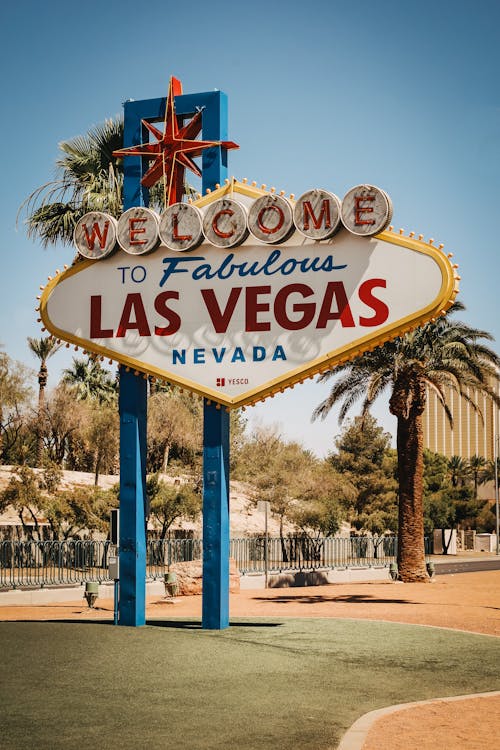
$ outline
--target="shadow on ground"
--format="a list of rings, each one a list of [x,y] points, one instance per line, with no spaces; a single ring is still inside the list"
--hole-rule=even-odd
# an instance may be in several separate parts
[[[381,598],[368,595],[343,595],[335,596],[313,595],[295,595],[291,594],[289,595],[273,596],[272,599],[265,597],[252,597],[257,601],[264,601],[275,603],[298,603],[307,605],[323,603],[369,603],[392,604],[416,604],[418,603],[408,599],[395,599]]]

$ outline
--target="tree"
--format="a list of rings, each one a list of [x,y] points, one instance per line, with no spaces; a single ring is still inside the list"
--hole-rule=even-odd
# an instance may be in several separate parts
[[[4,352],[0,352],[0,460],[2,464],[16,447],[23,448],[18,444],[24,442],[26,430],[26,422],[23,409],[31,397],[32,389],[28,382],[31,375],[30,371],[21,364],[13,360]]]
[[[39,360],[40,364],[38,375],[39,392],[38,396],[37,427],[37,439],[36,462],[37,466],[41,466],[43,454],[44,411],[45,401],[45,391],[48,379],[48,375],[47,360],[57,352],[61,346],[52,336],[46,336],[39,339],[28,337],[27,339],[29,348],[34,355]]]
[[[117,218],[122,210],[122,171],[117,159],[112,156],[113,151],[123,146],[123,120],[119,118],[107,120],[91,129],[87,134],[60,143],[59,148],[62,153],[55,163],[59,174],[56,179],[43,185],[30,194],[19,209],[26,214],[27,233],[29,238],[39,238],[45,247],[61,242],[67,245],[72,244],[74,227],[80,218],[89,211],[104,211]]]
[[[486,465],[484,474],[484,478],[486,482],[491,481],[494,483],[496,479],[500,487],[500,457],[497,457],[496,462],[496,468],[495,465],[495,460],[488,461]]]
[[[473,479],[474,489],[474,497],[478,499],[478,486],[484,482],[486,477],[487,463],[486,459],[482,456],[476,455],[472,455],[468,461],[468,466]]]
[[[492,341],[491,335],[454,320],[451,315],[465,308],[457,301],[446,315],[353,360],[321,376],[320,381],[336,378],[329,395],[316,409],[313,416],[326,416],[334,404],[341,402],[339,418],[341,422],[353,404],[363,397],[362,413],[366,414],[376,398],[387,388],[391,389],[389,409],[397,418],[398,490],[398,571],[402,581],[428,581],[425,563],[423,514],[423,436],[422,417],[426,403],[426,387],[436,393],[450,421],[452,417],[446,398],[446,389],[450,387],[471,403],[466,391],[468,386],[488,395],[498,404],[500,400],[490,385],[499,381],[500,358],[482,340]]]
[[[453,487],[464,486],[466,482],[469,472],[469,467],[466,461],[461,456],[453,455],[448,460],[448,471]]]
[[[73,392],[64,383],[60,383],[45,404],[44,417],[46,428],[44,437],[48,459],[62,466],[66,457],[71,455],[75,438],[78,442],[78,436],[86,422],[87,411],[84,405],[75,400]]]
[[[116,408],[105,405],[101,406],[94,406],[90,409],[88,426],[86,432],[86,436],[89,446],[89,450],[94,454],[94,485],[98,486],[100,472],[111,472],[115,467],[118,461],[119,443],[119,420]]]
[[[332,536],[338,532],[342,522],[347,517],[347,509],[353,506],[358,494],[355,485],[343,475],[333,469],[328,461],[315,460],[310,469],[305,486],[297,495],[298,504],[292,513],[292,517],[297,526],[306,532],[311,529],[317,532],[318,536]]]
[[[177,478],[173,483],[162,481],[156,473],[148,479],[146,485],[147,495],[150,506],[150,513],[160,525],[160,540],[164,539],[169,529],[176,520],[184,519],[195,520],[201,512],[202,502],[200,486],[191,480]]]
[[[9,482],[6,488],[0,495],[0,509],[2,510],[11,505],[17,513],[23,529],[24,536],[30,540],[42,541],[42,529],[39,522],[38,513],[41,502],[41,494],[39,481],[34,470],[26,465],[22,465],[13,468]],[[31,524],[26,520],[31,519]]]
[[[53,540],[64,540],[77,537],[82,531],[99,531],[104,532],[108,529],[110,508],[118,506],[118,499],[116,493],[86,486],[75,486],[68,489],[62,488],[62,471],[56,463],[49,462],[40,473],[25,465],[14,467],[7,487],[0,495],[0,511],[10,505],[16,510],[26,539],[34,541],[41,541],[49,537]],[[39,519],[41,515],[48,523],[42,526]]]
[[[443,554],[447,554],[452,540],[452,534],[446,535],[446,530],[454,528],[458,521],[458,504],[454,501],[464,494],[462,489],[454,488],[449,472],[449,461],[441,454],[425,449],[423,457],[424,461],[424,526],[426,533],[433,533],[435,528],[440,529]]]
[[[171,453],[174,448],[179,452],[183,450],[191,452],[200,451],[202,438],[201,431],[201,414],[197,412],[197,408],[192,399],[172,392],[157,392],[149,398],[148,407],[148,458],[149,466],[152,471],[166,471]]]
[[[262,500],[270,502],[270,511],[279,521],[279,526],[283,560],[288,561],[289,557],[284,534],[285,519],[294,524],[294,512],[297,506],[297,498],[306,492],[311,475],[311,468],[315,463],[313,456],[296,442],[285,443],[274,428],[257,429],[240,453],[239,463],[235,469],[234,476],[253,485],[254,501]]]
[[[95,402],[99,405],[104,405],[115,404],[117,399],[117,382],[105,368],[101,365],[100,361],[89,355],[86,359],[75,357],[73,359],[72,367],[66,368],[63,372],[62,382],[66,384],[72,388],[78,400],[83,401],[91,401]]]
[[[371,415],[367,414],[363,417],[357,417],[347,425],[335,442],[336,452],[329,457],[332,467],[349,481],[356,489],[356,496],[350,512],[350,521],[356,529],[382,535],[388,531],[397,531],[397,509],[395,469],[396,462],[394,452],[390,447],[390,435],[384,432]]]
[[[468,462],[455,456],[447,460],[445,456],[425,449],[424,454],[424,524],[427,532],[431,533],[437,528],[442,530],[442,539],[443,553],[447,554],[452,537],[445,534],[445,529],[462,528],[478,528],[488,519],[487,501],[478,500],[474,491],[470,486],[471,473],[469,469]]]
[[[66,540],[70,538],[76,538],[83,532],[90,532],[95,531],[106,532],[109,527],[109,516],[111,508],[116,507],[116,497],[114,493],[87,486],[76,486],[71,488],[60,490],[52,494],[42,495],[40,499],[40,508],[49,524],[53,540]]]

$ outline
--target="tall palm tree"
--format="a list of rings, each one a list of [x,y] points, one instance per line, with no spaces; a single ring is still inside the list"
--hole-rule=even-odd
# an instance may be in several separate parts
[[[447,467],[452,486],[455,488],[459,486],[459,482],[463,485],[469,473],[469,467],[466,461],[461,456],[453,455],[447,460]]]
[[[121,165],[112,153],[123,146],[123,118],[107,120],[91,129],[87,134],[60,143],[59,148],[62,154],[55,164],[60,175],[55,179],[43,185],[30,194],[20,208],[20,213],[26,213],[27,233],[30,238],[39,238],[44,246],[54,245],[59,242],[66,244],[72,244],[74,225],[88,211],[104,211],[118,218],[122,208],[122,189],[123,179]]]
[[[74,357],[72,367],[64,370],[62,380],[69,385],[74,387],[76,398],[82,401],[88,400],[93,401],[100,405],[110,404],[116,401],[117,391],[117,384],[108,371],[102,367],[99,361],[88,356],[87,359],[83,358]]]
[[[43,454],[43,414],[45,403],[45,392],[48,380],[48,375],[47,360],[59,350],[62,344],[57,342],[52,336],[46,336],[39,339],[28,337],[27,339],[29,348],[39,361],[40,365],[38,376],[39,391],[38,398],[38,429],[36,455],[37,466],[41,465]]]
[[[482,340],[492,341],[491,335],[450,318],[450,314],[466,309],[457,301],[450,309],[448,314],[353,360],[321,376],[320,381],[336,378],[328,397],[316,409],[312,417],[325,417],[335,403],[341,403],[339,421],[343,420],[349,410],[359,399],[363,397],[362,413],[366,413],[377,397],[387,388],[391,389],[389,409],[397,418],[397,436],[399,503],[398,542],[398,570],[401,581],[428,581],[425,563],[423,521],[423,432],[422,417],[426,404],[426,388],[434,390],[450,421],[453,417],[446,400],[446,390],[450,387],[472,403],[465,390],[468,385],[490,396],[498,404],[500,400],[491,387],[499,378],[500,359],[495,352],[483,344]]]
[[[468,466],[474,482],[474,496],[477,501],[478,495],[478,487],[485,479],[485,472],[487,465],[486,459],[482,456],[478,455],[472,455],[468,461]]]

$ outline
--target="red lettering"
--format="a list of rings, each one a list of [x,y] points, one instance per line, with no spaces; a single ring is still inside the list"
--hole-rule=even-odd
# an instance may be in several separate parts
[[[169,322],[169,326],[163,327],[155,326],[155,334],[159,336],[164,336],[176,333],[180,329],[181,321],[179,315],[168,307],[167,303],[169,299],[179,299],[179,293],[175,291],[166,291],[156,296],[154,303],[155,311]]]
[[[375,314],[371,317],[364,317],[360,316],[359,320],[360,326],[374,326],[383,324],[388,319],[389,313],[389,309],[385,302],[373,296],[372,290],[376,287],[386,288],[386,280],[378,278],[373,279],[369,279],[362,283],[358,292],[360,300],[374,311]]]
[[[137,330],[140,336],[149,336],[151,335],[144,307],[140,293],[129,293],[126,298],[119,325],[116,333],[116,337],[124,337],[128,330]],[[132,313],[134,314],[135,320],[131,319]]]
[[[146,244],[147,240],[143,239],[137,239],[137,235],[146,233],[145,227],[136,227],[135,225],[138,223],[143,223],[147,221],[147,218],[137,217],[129,218],[129,236],[131,245],[141,245]]]
[[[364,213],[373,213],[374,210],[372,206],[362,206],[361,204],[371,200],[371,202],[375,201],[375,196],[371,195],[365,196],[355,196],[354,198],[355,208],[354,206],[355,214],[355,225],[359,226],[362,225],[371,225],[375,224],[375,220],[370,220],[362,219],[361,216]]]
[[[102,298],[99,294],[95,296],[91,296],[90,303],[90,338],[109,338],[113,337],[113,329],[104,329],[101,327],[102,307]]]
[[[268,234],[272,234],[278,231],[283,225],[285,218],[284,214],[282,210],[279,206],[270,205],[262,208],[258,214],[257,223],[259,228],[263,233]],[[268,211],[273,211],[278,213],[278,221],[277,225],[271,228],[264,225],[263,220],[263,215]]]
[[[257,286],[246,288],[245,311],[245,331],[269,331],[271,326],[269,321],[266,322],[257,320],[257,314],[260,312],[268,312],[270,308],[269,302],[258,302],[258,296],[262,294],[269,294],[271,290],[271,286]]]
[[[317,230],[323,227],[326,228],[331,228],[330,205],[328,200],[324,198],[318,219],[315,215],[310,201],[304,201],[303,205],[304,209],[303,222],[303,227],[305,231],[310,229],[309,219],[312,219],[315,229]]]
[[[276,320],[279,325],[287,330],[299,330],[306,327],[310,324],[315,314],[316,306],[314,302],[306,303],[296,303],[292,304],[292,312],[303,314],[298,319],[294,320],[290,318],[287,312],[287,303],[291,294],[300,294],[304,298],[309,297],[314,294],[313,290],[307,285],[298,283],[288,285],[284,287],[277,293],[274,304],[274,313]]]
[[[174,240],[184,241],[188,241],[192,239],[192,235],[178,235],[178,225],[179,223],[178,214],[172,214],[172,227],[173,231],[172,235]]]
[[[83,228],[87,245],[91,252],[94,248],[96,236],[98,239],[100,248],[103,249],[105,248],[109,227],[109,221],[105,221],[104,225],[104,229],[101,235],[100,225],[96,221],[92,226],[92,230],[90,236],[87,228],[87,224],[82,224]]]
[[[219,217],[222,215],[230,215],[230,216],[234,215],[234,211],[230,209],[223,209],[217,213],[214,217],[212,221],[212,228],[215,234],[219,237],[223,238],[227,238],[231,237],[234,233],[234,229],[230,232],[223,232],[217,227]]]
[[[214,291],[210,289],[201,290],[201,294],[206,306],[215,330],[218,333],[225,333],[234,312],[235,307],[240,295],[242,288],[232,288],[224,310],[223,312],[220,308]]]
[[[354,327],[355,325],[343,283],[341,282],[328,282],[317,323],[316,328],[326,328],[327,324],[330,320],[340,320],[343,327]],[[331,309],[334,298],[338,308],[334,311]]]

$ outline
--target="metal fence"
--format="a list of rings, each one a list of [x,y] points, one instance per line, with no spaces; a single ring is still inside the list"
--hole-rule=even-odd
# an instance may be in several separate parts
[[[287,570],[308,570],[321,568],[387,566],[396,558],[396,536],[374,537],[343,537],[330,537],[316,538],[304,537],[268,538],[267,545],[264,537],[239,539],[232,539],[230,545],[230,556],[236,560],[237,566],[241,573],[252,572],[281,572]]]
[[[328,568],[388,566],[395,559],[398,541],[395,536],[372,537],[350,537],[313,538],[307,537],[267,538],[267,545],[264,537],[237,538],[230,541],[230,555],[241,573],[274,572]],[[90,581],[109,582],[108,559],[114,550],[109,541],[71,540],[42,542],[30,541],[0,541],[0,588],[40,587],[54,585],[71,585]],[[171,564],[202,559],[202,539],[197,539],[149,540],[146,551],[147,579],[161,579]],[[426,539],[426,555],[431,554],[431,539]]]

